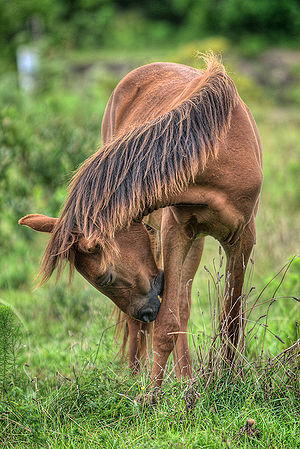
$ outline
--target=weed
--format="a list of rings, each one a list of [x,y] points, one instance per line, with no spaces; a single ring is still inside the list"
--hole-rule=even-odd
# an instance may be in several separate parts
[[[15,314],[9,306],[3,305],[0,304],[0,391],[3,395],[7,392],[9,386],[17,380],[17,372],[18,368],[17,363],[17,359],[21,344],[21,334],[20,325]]]

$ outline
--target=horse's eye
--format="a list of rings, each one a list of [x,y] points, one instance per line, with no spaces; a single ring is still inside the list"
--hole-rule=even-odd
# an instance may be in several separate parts
[[[114,273],[110,270],[109,271],[97,279],[97,284],[104,287],[111,286],[115,280],[116,277]]]

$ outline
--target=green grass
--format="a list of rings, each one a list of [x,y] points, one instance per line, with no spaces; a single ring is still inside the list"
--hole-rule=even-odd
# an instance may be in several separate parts
[[[6,406],[15,422],[6,421],[13,431],[8,441],[16,447],[49,447],[53,448],[84,447],[124,448],[128,447],[145,448],[163,448],[176,447],[180,448],[243,447],[297,447],[297,422],[295,418],[295,403],[288,397],[284,400],[274,392],[270,398],[263,397],[250,383],[246,385],[237,383],[226,386],[226,379],[222,379],[209,390],[198,389],[200,397],[193,411],[186,412],[183,390],[184,386],[175,381],[166,383],[164,389],[164,396],[156,406],[144,406],[133,402],[132,397],[138,390],[138,384],[132,389],[132,383],[112,372],[102,373],[96,371],[82,378],[78,383],[70,382],[44,394],[28,394],[23,398],[16,398],[19,402],[17,408],[12,401]],[[250,438],[246,435],[238,436],[239,432],[249,417],[256,419],[256,427],[260,432],[260,438]]]
[[[35,292],[8,290],[2,293],[6,300],[22,318],[26,334],[23,339],[24,348],[20,352],[18,366],[20,375],[18,381],[11,384],[10,392],[2,395],[0,409],[0,441],[7,447],[92,448],[96,447],[111,448],[167,448],[171,447],[186,448],[258,447],[285,448],[297,447],[299,443],[297,407],[299,412],[296,385],[297,380],[293,377],[288,378],[289,371],[296,373],[295,361],[289,364],[278,364],[264,374],[264,364],[255,363],[261,344],[263,330],[258,327],[255,336],[246,353],[249,362],[244,363],[243,376],[232,374],[224,367],[209,380],[209,366],[203,371],[197,359],[198,343],[204,352],[208,352],[211,331],[207,290],[203,287],[198,302],[194,293],[194,310],[190,326],[192,352],[194,361],[195,383],[179,382],[175,379],[171,360],[162,393],[155,406],[135,402],[136,395],[147,394],[150,389],[150,373],[146,368],[140,377],[131,378],[125,365],[115,358],[117,350],[114,340],[110,317],[112,306],[108,299],[98,294],[77,276],[70,290],[66,289],[66,281],[56,288],[48,286]],[[289,338],[284,344],[273,336],[281,327],[270,313],[268,324],[272,333],[268,331],[265,344],[265,354],[273,356],[287,347],[295,336],[287,330],[285,336]],[[260,438],[239,435],[248,418],[255,419]],[[210,275],[203,269],[197,277],[195,291],[202,278],[204,287]],[[186,395],[190,389],[192,399],[198,392],[199,398],[189,410]],[[284,319],[285,324],[295,318],[295,310]],[[260,301],[267,300],[271,295],[265,294]],[[275,279],[272,291],[279,282]],[[257,294],[250,298],[251,303]],[[201,333],[206,329],[207,336]]]

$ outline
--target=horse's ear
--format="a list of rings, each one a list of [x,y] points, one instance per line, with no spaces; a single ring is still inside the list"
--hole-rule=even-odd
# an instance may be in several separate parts
[[[56,224],[58,219],[38,214],[31,214],[21,218],[18,223],[22,225],[27,226],[37,231],[42,232],[46,232],[50,233],[53,231],[54,227]]]

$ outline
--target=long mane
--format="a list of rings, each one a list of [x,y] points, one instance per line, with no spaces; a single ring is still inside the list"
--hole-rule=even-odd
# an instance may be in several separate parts
[[[205,59],[207,66],[195,93],[173,110],[111,141],[84,162],[75,174],[71,182],[68,197],[44,254],[41,267],[43,277],[42,282],[48,279],[57,266],[59,275],[65,259],[70,258],[72,245],[74,241],[74,230],[88,239],[95,239],[102,248],[103,269],[113,260],[115,232],[127,227],[136,219],[163,202],[173,195],[184,190],[194,179],[199,170],[205,167],[207,158],[217,156],[218,143],[225,135],[230,124],[231,113],[238,99],[237,91],[231,79],[226,74],[224,68],[213,55]]]

